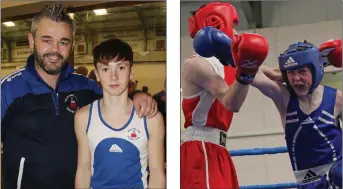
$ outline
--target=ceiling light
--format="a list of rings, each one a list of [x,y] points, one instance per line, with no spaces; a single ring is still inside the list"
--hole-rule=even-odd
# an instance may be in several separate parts
[[[98,10],[93,10],[96,15],[106,15],[107,14],[107,10],[105,9],[96,9]]]
[[[7,22],[2,23],[8,27],[11,27],[16,26],[14,25],[16,24],[11,21]]]
[[[70,13],[68,14],[73,20],[74,16],[74,13]]]

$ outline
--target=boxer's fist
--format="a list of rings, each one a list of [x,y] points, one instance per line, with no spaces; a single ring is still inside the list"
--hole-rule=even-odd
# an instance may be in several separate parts
[[[337,68],[341,68],[342,66],[342,40],[340,39],[338,40],[329,40],[321,44],[319,47],[320,52],[323,59],[323,63],[324,67],[330,65],[331,65]]]
[[[240,83],[245,84],[250,84],[253,80],[260,66],[263,62],[267,56],[269,48],[267,40],[262,36],[257,34],[251,33],[244,33],[239,36],[235,36],[232,43],[232,53],[235,65],[236,65],[236,78]]]
[[[205,27],[196,34],[193,41],[193,46],[196,53],[201,56],[206,58],[211,57],[215,57],[219,59],[224,65],[230,64],[230,65],[234,66],[231,53],[231,46],[232,40],[224,33],[223,32],[212,27]]]

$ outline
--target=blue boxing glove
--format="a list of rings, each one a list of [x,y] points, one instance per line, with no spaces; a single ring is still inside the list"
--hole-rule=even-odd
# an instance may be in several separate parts
[[[193,46],[196,53],[201,56],[206,58],[213,57],[213,56],[220,60],[223,65],[225,66],[230,65],[235,68],[235,66],[231,53],[231,47],[232,39],[228,37],[225,33],[212,27],[205,27],[196,34],[193,41]]]
[[[329,172],[329,178],[331,183],[337,188],[341,189],[342,187],[342,160],[338,160],[331,168]]]

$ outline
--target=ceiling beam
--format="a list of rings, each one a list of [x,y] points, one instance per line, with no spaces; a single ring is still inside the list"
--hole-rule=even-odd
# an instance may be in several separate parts
[[[133,25],[131,26],[118,26],[106,28],[97,29],[96,31],[99,32],[105,32],[122,31],[126,31],[139,30],[143,29],[139,26],[141,25]],[[164,24],[156,24],[154,28],[164,28],[167,26]]]
[[[128,18],[126,19],[108,19],[101,21],[92,21],[88,23],[89,25],[94,24],[101,23],[105,23],[103,24],[114,22],[112,23],[119,22],[124,22],[129,23],[127,22],[137,21],[139,20],[141,24],[141,20],[140,20],[136,18]],[[155,19],[153,20],[163,21],[161,22],[165,21],[165,17],[161,17],[152,16],[148,17],[145,17],[144,20],[144,24],[149,24],[149,20]]]
[[[90,32],[94,32],[94,30],[88,26],[90,25],[84,21],[82,17],[81,17],[76,13],[72,13],[74,14],[74,18],[82,27]],[[77,27],[76,28],[77,30]]]
[[[1,38],[1,39],[5,39],[7,40],[14,41],[23,40],[23,39],[27,40],[27,30],[23,31],[11,32],[3,33],[2,31]],[[114,27],[98,29],[96,31],[97,33],[102,32],[107,32],[120,31],[124,31],[139,30],[141,29],[140,25],[136,25],[137,26]],[[88,32],[86,29],[86,31],[82,30],[78,30],[76,34],[75,34],[76,36],[80,34],[80,33],[85,34],[89,33]],[[157,24],[154,28],[165,28],[166,26],[161,24]]]
[[[1,10],[1,22],[22,20],[30,18],[39,13],[43,7],[49,4],[53,3],[53,1],[44,1],[40,2],[28,4],[13,7],[3,8]],[[153,3],[157,1],[125,1],[103,2],[99,2],[95,1],[91,2],[77,1],[71,1],[65,2],[61,1],[62,4],[67,7],[67,11],[71,13],[79,12],[84,11],[90,11],[95,9],[110,8],[114,7],[131,6],[139,4],[142,4]]]
[[[30,31],[31,27],[31,23],[27,22],[23,22],[19,23],[14,23],[17,25],[12,27],[2,26],[1,29],[1,35],[3,35],[3,33],[7,33],[14,32],[23,31],[27,32]]]
[[[21,33],[25,33],[26,36],[30,30],[31,29],[19,29],[14,31],[13,30],[9,31],[5,31],[3,30],[1,31],[1,35],[2,37],[8,35],[6,34]]]
[[[144,16],[142,14],[140,19],[138,15],[135,11],[131,11],[132,14],[128,15],[130,16],[126,16],[121,14],[113,13],[106,15],[101,16],[95,15],[88,15],[88,18],[84,21],[87,23],[97,22],[105,20],[111,21],[126,20],[139,19],[141,23],[144,22],[145,24],[148,19],[157,18],[166,18],[166,14],[162,13],[157,13],[152,15],[148,15]],[[78,13],[79,16],[83,18],[85,18],[87,15]],[[146,12],[141,10],[142,11],[141,14]]]
[[[38,2],[40,1],[28,1],[30,0],[22,1],[8,1],[4,0],[2,1],[1,2],[1,8],[5,8],[17,6],[27,4]]]
[[[134,6],[134,9],[136,13],[138,18],[139,18],[139,19],[141,23],[143,29],[145,25],[145,20],[141,10],[138,6]]]
[[[134,7],[135,11],[140,21],[141,25],[142,29],[143,27],[144,37],[144,51],[147,51],[147,46],[148,46],[147,42],[148,34],[148,27],[146,23],[146,19],[144,17],[140,8],[141,7],[135,6]]]
[[[163,7],[145,7],[134,5],[135,6],[140,7],[138,8],[142,11],[140,12],[164,12],[167,10]],[[135,11],[135,8],[126,9],[125,10],[121,9],[110,10],[112,9],[107,10],[109,14],[120,14],[124,13],[133,12]]]
[[[85,26],[83,30],[81,27],[76,26],[76,29],[77,33],[82,30],[82,31],[86,30],[91,31],[95,31],[102,30],[102,28],[97,28],[92,25],[95,24],[102,24],[107,27],[106,28],[103,28],[107,30],[108,28],[112,29],[121,28],[130,28],[132,27],[142,29],[141,26],[142,25],[132,25],[112,26],[108,24],[117,22],[118,24],[121,23],[123,24],[128,23],[133,21],[137,21],[137,19],[129,19],[123,20],[125,19],[117,20],[119,19],[115,20],[109,20],[92,22],[88,23],[86,28]],[[25,28],[14,30],[16,31],[4,29],[6,27],[3,27],[1,34],[1,36],[8,36],[21,32],[26,34],[23,34],[27,36],[27,34],[30,30],[29,28]],[[161,19],[156,19],[157,22],[152,23],[150,22],[146,22],[146,26],[150,25],[149,24],[149,23],[157,25],[160,27],[162,27],[160,26],[166,27],[166,23],[165,23],[163,18],[159,18]],[[153,19],[153,17],[149,17],[149,19]]]

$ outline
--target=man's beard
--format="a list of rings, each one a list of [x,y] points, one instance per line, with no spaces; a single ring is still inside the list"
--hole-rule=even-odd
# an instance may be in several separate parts
[[[34,47],[34,51],[33,51],[35,59],[35,60],[38,64],[40,68],[44,70],[47,74],[54,75],[56,75],[60,73],[67,63],[68,61],[68,57],[64,58],[63,56],[56,52],[49,52],[42,55],[38,53],[38,52],[35,45]],[[49,64],[50,63],[44,62],[44,58],[50,57],[51,56],[55,56],[59,58],[62,62],[60,66],[56,67],[50,67]]]

